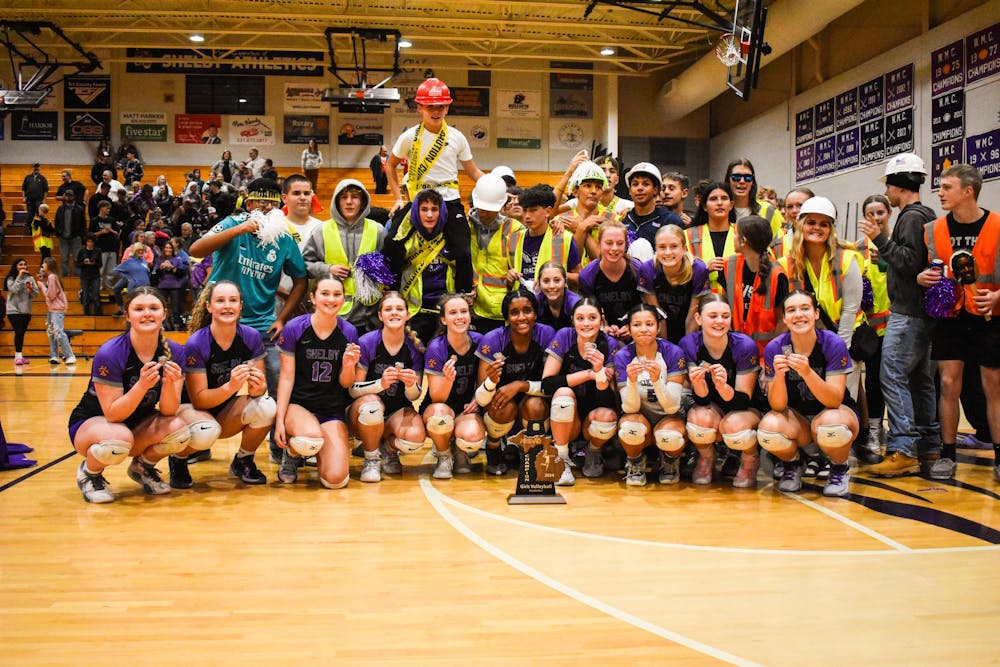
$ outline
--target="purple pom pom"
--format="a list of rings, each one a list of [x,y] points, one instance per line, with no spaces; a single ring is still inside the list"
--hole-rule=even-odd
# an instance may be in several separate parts
[[[866,277],[862,277],[862,288],[861,309],[865,311],[871,310],[874,306],[874,293],[871,281]]]
[[[363,254],[358,257],[355,263],[354,272],[363,274],[369,279],[384,286],[394,283],[395,276],[388,267],[385,257],[382,253],[376,251]]]
[[[925,311],[927,315],[933,318],[944,318],[949,317],[953,314],[957,299],[955,283],[951,279],[943,278],[926,290],[925,297]]]
[[[639,238],[637,233],[631,229],[627,229],[627,244],[629,247]]]

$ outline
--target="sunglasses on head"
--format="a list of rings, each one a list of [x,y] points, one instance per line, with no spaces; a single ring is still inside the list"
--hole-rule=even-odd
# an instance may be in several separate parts
[[[732,173],[729,178],[734,182],[738,182],[742,181],[748,183],[753,182],[754,178],[754,174],[744,174]]]

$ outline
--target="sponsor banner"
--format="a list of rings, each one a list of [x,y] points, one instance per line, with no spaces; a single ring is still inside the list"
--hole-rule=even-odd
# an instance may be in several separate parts
[[[497,148],[536,149],[541,149],[541,125],[540,121],[514,119],[498,120],[497,135]]]
[[[475,149],[480,148],[489,148],[490,144],[490,123],[488,118],[452,118],[449,113],[448,121],[448,125],[460,131],[467,139],[471,148]]]
[[[315,139],[318,144],[329,144],[329,115],[284,115],[284,144],[308,144],[310,139]]]
[[[12,140],[29,140],[56,141],[58,137],[58,112],[50,111],[12,111],[11,116],[11,130]]]
[[[111,116],[110,112],[90,111],[77,112],[68,110],[64,115],[64,140],[69,141],[98,141],[102,139],[110,139]]]
[[[956,139],[956,140],[943,143],[932,147],[932,163],[931,167],[932,181],[932,189],[938,189],[940,186],[940,176],[942,172],[957,163],[962,162],[963,150],[963,139]]]
[[[836,170],[836,137],[829,137],[815,142],[815,154],[816,176],[821,176],[832,173]]]
[[[835,104],[835,98],[831,98],[816,105],[815,110],[815,121],[814,138],[819,139],[831,135],[835,130],[834,126]]]
[[[1000,129],[996,129],[986,133],[967,137],[965,141],[965,148],[966,162],[980,171],[984,180],[991,180],[1000,178]]]
[[[885,149],[884,122],[882,118],[878,118],[861,124],[860,128],[860,164],[863,165],[883,160],[886,158]]]
[[[855,127],[846,131],[838,133],[836,137],[836,170],[839,171],[858,166],[859,164],[859,150],[860,132],[859,128]]]
[[[77,75],[68,77],[63,81],[64,105],[65,109],[110,109],[110,99],[111,77],[106,75]]]
[[[802,182],[814,178],[816,174],[814,146],[813,144],[809,144],[796,149],[796,182]]]
[[[946,92],[963,88],[965,72],[963,40],[958,40],[952,44],[931,52],[931,75],[932,95],[936,96]]]
[[[385,117],[381,115],[359,114],[337,114],[337,144],[342,145],[369,145],[380,146],[385,143],[384,138],[384,129]]]
[[[882,76],[876,78],[859,86],[858,90],[859,100],[859,120],[861,123],[878,118],[881,118],[884,114],[884,80]]]
[[[514,89],[499,89],[497,93],[497,115],[502,118],[540,118],[540,104],[541,96],[539,90]]]
[[[561,120],[550,120],[549,131],[549,142],[552,149],[577,151],[590,146],[593,136],[593,120],[569,120],[563,119]]]
[[[163,112],[122,112],[120,116],[120,135],[122,139],[133,141],[167,142],[167,114]]]
[[[329,114],[330,104],[321,100],[325,87],[306,83],[293,83],[285,82],[284,112],[295,114]]]
[[[251,146],[272,145],[276,144],[276,124],[273,116],[265,116],[251,115],[249,116],[227,116],[227,123],[229,138],[229,143],[235,145],[247,145]]]
[[[453,101],[448,111],[448,116],[465,116],[484,117],[489,116],[490,102],[490,88],[451,87],[450,91]]]
[[[885,117],[885,156],[893,156],[899,153],[912,151],[914,144],[913,109],[908,108]]]
[[[989,78],[1000,73],[1000,22],[969,36],[965,39],[966,64],[966,85]]]
[[[221,115],[213,114],[176,114],[174,118],[174,142],[182,144],[222,144],[222,134],[224,130]]]
[[[594,87],[593,74],[581,72],[580,73],[556,72],[550,73],[550,89],[574,90],[585,91],[592,91]],[[578,67],[580,63],[576,63],[573,67]],[[554,66],[558,63],[551,63]]]
[[[853,88],[836,96],[835,109],[835,126],[838,131],[857,125],[858,121],[858,92],[857,88]]]
[[[126,71],[132,73],[207,74],[233,74],[299,76],[324,76],[325,53],[317,52],[257,50],[161,48],[128,48]],[[133,62],[137,59],[154,59],[160,62],[145,63]],[[225,63],[216,62],[225,58]]]
[[[800,146],[804,144],[811,143],[814,137],[814,109],[811,107],[801,111],[796,114],[795,127],[795,145]]]
[[[965,99],[964,90],[957,90],[932,99],[932,114],[931,123],[932,145],[948,140],[959,138],[964,135],[964,117]]]
[[[550,117],[555,118],[593,118],[593,90],[559,89],[550,89]]]
[[[911,63],[885,74],[885,111],[887,115],[913,105],[913,64]]]

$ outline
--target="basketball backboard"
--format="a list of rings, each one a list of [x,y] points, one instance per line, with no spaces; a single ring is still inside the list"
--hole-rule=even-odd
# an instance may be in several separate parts
[[[727,65],[727,85],[741,98],[745,100],[749,99],[751,90],[756,86],[761,55],[769,54],[771,50],[764,40],[764,35],[767,12],[762,0],[737,0],[733,12],[734,16],[730,51],[733,57],[729,61],[725,61]]]

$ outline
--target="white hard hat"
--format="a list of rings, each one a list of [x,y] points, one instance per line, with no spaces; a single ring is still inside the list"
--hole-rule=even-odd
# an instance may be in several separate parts
[[[502,177],[493,173],[488,173],[479,178],[472,193],[473,206],[477,209],[495,212],[499,212],[507,202],[507,185]]]
[[[638,238],[630,244],[627,250],[627,255],[638,261],[643,262],[650,260],[655,256],[653,249],[648,240],[644,238]]]
[[[835,221],[837,218],[837,211],[833,203],[827,198],[820,196],[814,196],[803,203],[799,212],[799,220],[809,213],[814,213],[827,216]]]
[[[491,174],[505,178],[509,178],[515,182],[512,184],[516,184],[516,177],[513,171],[510,167],[503,165],[498,166],[491,170]]]
[[[912,173],[927,175],[927,173],[924,162],[920,157],[912,153],[901,153],[890,158],[886,165],[885,171],[883,176],[880,180],[884,182],[888,176],[895,174]]]
[[[600,181],[602,185],[602,189],[608,187],[608,181],[603,169],[599,165],[592,161],[584,161],[575,170],[572,175],[569,182],[569,187],[572,190],[579,186],[582,182],[590,180]]]
[[[626,174],[626,183],[630,184],[633,176],[641,174],[651,177],[655,182],[658,189],[661,185],[662,179],[659,169],[651,163],[647,162],[640,162],[633,166]]]

